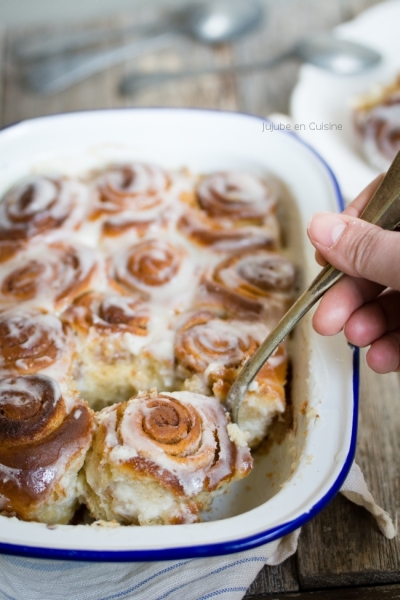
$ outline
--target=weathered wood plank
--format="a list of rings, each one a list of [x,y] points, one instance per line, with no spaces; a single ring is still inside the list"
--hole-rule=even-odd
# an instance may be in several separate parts
[[[298,561],[300,588],[319,588],[348,585],[363,585],[400,582],[400,543],[398,538],[389,541],[380,533],[374,520],[365,510],[354,505],[342,497],[337,497],[331,505],[303,528],[299,543]],[[377,502],[397,520],[399,501],[400,468],[398,459],[400,448],[400,422],[398,406],[400,392],[398,374],[379,376],[372,373],[364,364],[362,373],[358,449],[356,457],[371,491]]]
[[[329,589],[318,591],[308,591],[296,593],[266,593],[255,596],[251,596],[252,600],[260,600],[264,599],[275,600],[337,600],[339,596],[345,600],[400,600],[400,585],[391,585],[389,586],[369,587],[349,588],[330,590]]]
[[[262,569],[257,577],[246,593],[244,600],[253,600],[263,593],[268,592],[278,593],[287,592],[298,591],[299,589],[296,557],[295,556],[288,559],[280,565],[271,567],[272,566],[266,566]]]

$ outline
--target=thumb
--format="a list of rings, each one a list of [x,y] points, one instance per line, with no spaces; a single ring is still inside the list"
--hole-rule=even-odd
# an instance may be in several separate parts
[[[351,276],[370,280],[400,291],[400,233],[386,230],[362,220],[345,214],[318,213],[312,217],[308,227],[308,235],[312,243],[322,256],[331,264],[338,269]]]

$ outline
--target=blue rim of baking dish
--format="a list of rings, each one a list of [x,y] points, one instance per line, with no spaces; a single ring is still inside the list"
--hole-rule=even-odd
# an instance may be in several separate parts
[[[352,380],[353,402],[353,414],[350,445],[346,459],[338,476],[326,494],[307,511],[295,519],[245,538],[223,542],[175,548],[168,548],[145,550],[115,550],[105,551],[44,548],[5,543],[0,542],[0,553],[4,554],[46,559],[103,562],[146,562],[166,560],[201,558],[231,554],[251,549],[278,539],[301,527],[326,507],[339,491],[347,476],[355,457],[357,435],[360,380],[360,355],[358,347],[352,347],[352,361],[353,375]],[[315,149],[292,131],[283,130],[279,132],[290,136],[312,153],[324,167],[330,178],[334,188],[337,205],[341,212],[344,208],[344,202],[338,182],[332,170],[327,163]],[[156,110],[192,112],[231,113],[213,109],[149,107],[143,108],[136,108],[127,107],[120,109],[108,109],[114,112],[128,110],[149,111]],[[251,118],[263,122],[270,122],[268,118],[237,112],[233,114]],[[49,119],[62,116],[59,114],[42,117],[38,119]],[[3,128],[3,130],[19,124],[15,123]],[[91,112],[107,112],[105,109]]]

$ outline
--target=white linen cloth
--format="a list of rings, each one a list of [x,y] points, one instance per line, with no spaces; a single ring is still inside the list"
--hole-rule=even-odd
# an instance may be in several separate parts
[[[215,597],[221,600],[240,600],[263,566],[279,564],[296,552],[300,528],[283,538],[251,550],[225,556],[172,561],[129,563],[103,563],[38,559],[0,555],[0,600],[126,600],[174,600],[179,597],[188,600],[207,600]],[[376,504],[368,489],[359,466],[354,463],[341,490],[348,499],[364,507],[374,515],[383,534],[390,539],[396,535],[394,524],[388,514]]]

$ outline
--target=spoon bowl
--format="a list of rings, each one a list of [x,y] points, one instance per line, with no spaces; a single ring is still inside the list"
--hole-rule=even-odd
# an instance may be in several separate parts
[[[261,5],[255,0],[248,0],[244,2],[241,0],[215,0],[212,2],[192,4],[182,11],[181,16],[181,24],[187,35],[191,36],[199,42],[212,45],[216,45],[233,41],[255,29],[262,22],[263,12]]]
[[[333,36],[334,35],[318,34],[300,42],[293,50],[293,54],[303,61],[332,72],[339,75],[356,75],[377,65],[381,60],[381,55],[376,51],[364,45]]]

